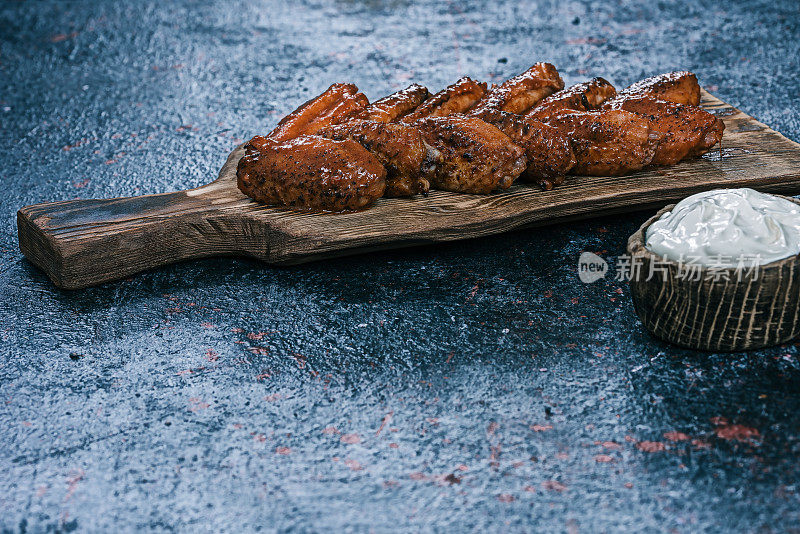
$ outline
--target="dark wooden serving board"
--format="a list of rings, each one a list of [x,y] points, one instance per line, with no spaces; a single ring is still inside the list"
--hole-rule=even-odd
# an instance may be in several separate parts
[[[486,236],[524,227],[660,206],[694,193],[718,187],[754,187],[762,191],[800,194],[800,146],[747,115],[703,91],[702,105],[723,119],[726,125],[722,146],[699,159],[617,178],[570,176],[562,186],[546,193],[531,185],[515,185],[506,192],[483,196],[434,191],[429,196],[410,199],[381,199],[367,211],[344,214],[306,214],[260,205],[242,194],[236,187],[235,169],[243,149],[233,150],[215,182],[192,190],[128,198],[51,202],[23,207],[18,213],[18,232],[21,251],[59,287],[73,289],[95,285],[181,260],[221,255],[248,255],[273,264],[296,264],[331,257],[385,249]]]

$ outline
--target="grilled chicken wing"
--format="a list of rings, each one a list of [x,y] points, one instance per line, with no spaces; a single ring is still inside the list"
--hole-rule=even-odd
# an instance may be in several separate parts
[[[536,183],[547,190],[563,182],[564,175],[577,163],[568,137],[557,129],[541,122],[525,118],[515,114],[489,109],[480,113],[478,117],[498,128],[514,142],[525,150],[527,161],[527,167],[521,178],[525,181]]]
[[[544,118],[550,115],[565,110],[586,111],[596,109],[606,100],[615,96],[616,91],[612,84],[599,76],[589,81],[577,84],[556,93],[544,99],[526,114],[529,118],[538,119]]]
[[[487,194],[498,189],[507,189],[526,168],[525,150],[517,145],[497,128],[477,118],[460,114],[454,114],[443,117],[434,117],[422,119],[415,124],[420,130],[426,142],[440,151],[444,159],[428,173],[433,188],[450,191],[477,194]]]
[[[456,113],[464,113],[483,97],[486,91],[486,83],[478,82],[468,77],[462,77],[458,81],[437,93],[424,102],[413,112],[400,119],[401,122],[410,123],[426,117],[436,117],[445,116]]]
[[[321,136],[337,140],[351,139],[369,150],[386,169],[386,189],[384,195],[388,197],[397,197],[412,196],[418,193],[427,193],[430,185],[425,177],[434,165],[440,162],[441,156],[437,150],[425,144],[419,130],[411,126],[398,123],[387,123],[363,120],[352,121],[324,128],[317,133]]]
[[[706,152],[721,139],[724,129],[724,123],[713,115],[696,106],[678,104],[653,98],[649,96],[629,96],[624,94],[603,104],[602,109],[619,109],[634,113],[648,120],[652,131],[659,134],[661,138],[651,163],[657,165],[674,165],[689,155],[699,155]]]
[[[359,93],[357,87],[353,84],[335,83],[320,95],[306,102],[281,120],[278,125],[268,136],[274,140],[281,141],[292,139],[300,135],[309,135],[328,125],[337,123],[367,106],[368,100],[365,95]]]
[[[362,119],[385,123],[394,122],[406,115],[412,112],[425,101],[429,94],[427,88],[421,85],[415,83],[404,89],[375,101],[353,115],[351,119]]]
[[[621,110],[608,110],[606,111],[562,111],[546,118],[546,123],[556,128],[569,137],[577,162],[571,173],[582,175],[607,176],[620,175],[639,170],[651,162],[658,144],[659,136],[651,130],[647,120],[633,113]]]
[[[501,84],[492,88],[477,104],[473,110],[478,114],[486,110],[495,110],[521,114],[537,104],[544,98],[564,88],[564,83],[555,67],[549,63],[536,63],[524,72],[507,80]]]
[[[310,211],[346,211],[366,208],[384,193],[386,171],[377,158],[353,140],[336,141],[313,135],[302,135],[284,142],[259,136],[255,137],[245,145],[245,154],[239,162],[237,170],[237,185],[242,192],[260,202],[275,205],[283,205]]]
[[[677,103],[697,106],[700,102],[700,88],[695,74],[685,71],[678,71],[655,76],[645,79],[633,84],[620,92],[620,96],[649,96],[659,99]]]

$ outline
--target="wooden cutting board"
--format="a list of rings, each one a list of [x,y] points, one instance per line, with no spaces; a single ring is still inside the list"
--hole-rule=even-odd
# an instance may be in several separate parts
[[[182,260],[221,255],[245,255],[273,264],[297,264],[329,257],[484,236],[524,227],[657,207],[701,191],[722,187],[754,187],[762,191],[800,194],[800,145],[704,91],[701,105],[724,120],[726,128],[721,147],[699,159],[623,177],[568,177],[564,184],[547,193],[527,184],[516,185],[504,193],[482,196],[432,191],[429,196],[410,199],[381,199],[367,211],[345,214],[306,214],[260,205],[242,194],[236,186],[236,165],[243,152],[241,146],[233,151],[214,182],[196,189],[130,198],[51,202],[23,207],[18,213],[18,232],[21,251],[59,287],[73,289],[95,285]]]

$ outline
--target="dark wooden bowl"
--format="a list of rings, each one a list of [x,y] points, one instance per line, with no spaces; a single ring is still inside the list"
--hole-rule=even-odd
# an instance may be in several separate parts
[[[669,261],[645,248],[645,233],[648,227],[664,213],[673,209],[675,205],[668,205],[647,221],[629,239],[627,249],[631,257],[631,264],[640,266],[639,276],[632,276],[630,283],[635,311],[648,331],[655,336],[682,347],[712,351],[737,351],[761,348],[786,342],[800,335],[800,256],[795,256],[760,266],[756,275],[750,270],[725,269],[698,267],[693,276],[679,277],[681,267],[678,262]],[[789,197],[782,197],[799,204],[799,200]]]

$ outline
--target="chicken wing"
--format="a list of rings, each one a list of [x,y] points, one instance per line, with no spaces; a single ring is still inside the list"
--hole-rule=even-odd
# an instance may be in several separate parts
[[[652,161],[659,141],[659,135],[652,131],[647,120],[633,113],[621,110],[608,110],[604,111],[564,111],[548,116],[545,122],[569,137],[577,162],[571,173],[582,175],[607,176],[621,175],[641,169]]]
[[[351,139],[369,150],[386,169],[386,189],[384,195],[388,197],[397,197],[412,196],[418,193],[427,193],[430,185],[425,177],[434,165],[440,162],[441,156],[437,150],[425,144],[419,130],[411,126],[398,123],[387,123],[363,120],[351,121],[319,130],[318,135],[335,140]]]
[[[302,135],[284,142],[260,136],[254,137],[245,147],[245,154],[239,162],[237,170],[237,185],[243,193],[260,202],[275,205],[283,205],[310,211],[346,211],[365,209],[384,193],[386,171],[377,158],[359,144],[351,140],[336,141],[313,135]]]
[[[645,79],[633,84],[620,92],[620,95],[629,96],[649,96],[672,102],[697,106],[700,102],[700,87],[695,74],[685,71],[678,71],[655,76]]]
[[[507,80],[501,84],[492,88],[477,104],[474,109],[476,115],[488,109],[522,114],[546,97],[564,88],[564,83],[555,67],[549,63],[536,63],[524,72]]]
[[[281,120],[278,125],[268,136],[274,140],[281,141],[292,139],[300,135],[309,135],[328,125],[337,123],[367,106],[368,100],[365,95],[359,93],[357,87],[353,84],[335,83],[320,95],[306,102]]]
[[[486,194],[498,189],[507,189],[526,168],[525,150],[517,145],[497,128],[477,118],[460,114],[455,114],[442,117],[432,117],[419,120],[415,125],[419,128],[426,142],[440,151],[444,160],[432,168],[428,174],[432,186],[438,189],[463,193]]]
[[[544,99],[526,114],[529,118],[540,119],[564,110],[586,111],[595,109],[608,99],[615,96],[616,91],[612,84],[599,76],[589,81],[577,84],[556,93]]]
[[[601,109],[619,109],[634,113],[648,120],[651,130],[661,136],[661,138],[651,163],[657,165],[674,165],[689,155],[698,155],[706,152],[721,139],[724,129],[724,122],[697,106],[678,104],[653,98],[649,96],[638,96],[620,95],[620,97],[608,100]]]
[[[354,119],[359,120],[361,119],[387,123],[396,121],[406,115],[414,111],[428,96],[428,91],[426,87],[415,83],[406,88],[378,100],[370,104],[363,109],[353,114],[350,120]]]
[[[527,161],[527,168],[520,178],[526,181],[536,183],[546,190],[551,189],[563,182],[564,175],[577,163],[568,137],[557,129],[541,122],[525,118],[515,114],[489,109],[480,113],[478,117],[498,128],[514,142],[525,150]]]
[[[400,119],[400,122],[411,123],[426,117],[436,117],[445,116],[456,113],[464,113],[483,97],[486,91],[486,84],[475,81],[468,77],[462,77],[458,81],[432,96],[424,102],[413,112]]]

